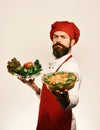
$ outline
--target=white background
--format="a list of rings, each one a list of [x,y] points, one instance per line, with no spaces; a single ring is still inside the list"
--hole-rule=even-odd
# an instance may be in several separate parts
[[[20,82],[17,78],[13,76],[8,73],[6,68],[7,64],[7,61],[14,57],[15,57],[23,63],[29,61],[34,61],[37,57],[43,66],[44,71],[46,71],[47,62],[52,59],[52,49],[51,47],[52,43],[49,37],[49,33],[52,23],[59,20],[66,20],[73,21],[79,27],[81,32],[81,36],[78,43],[73,48],[73,53],[80,67],[82,74],[83,79],[79,95],[80,97],[80,101],[77,107],[73,110],[75,114],[77,122],[77,130],[100,130],[99,120],[100,112],[100,95],[99,97],[100,89],[100,83],[99,79],[100,75],[100,63],[99,59],[100,53],[100,40],[99,42],[100,34],[100,1],[98,0],[60,0],[62,1],[54,0],[49,0],[51,1],[45,0],[0,0],[0,61],[0,130],[35,130],[36,126],[38,111],[39,100],[32,89]]]

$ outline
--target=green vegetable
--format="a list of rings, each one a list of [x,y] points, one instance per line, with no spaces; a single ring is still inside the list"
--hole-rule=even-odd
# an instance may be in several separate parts
[[[59,86],[63,84],[60,82],[54,82],[53,85],[55,86]]]
[[[39,75],[42,70],[42,68],[41,64],[40,64],[38,59],[36,59],[36,62],[35,60],[34,65],[29,68],[23,67],[21,65],[19,61],[15,58],[14,58],[10,61],[8,61],[8,63],[7,68],[9,73],[14,74],[15,74],[15,73],[20,75],[25,78],[28,76],[29,77],[33,75]]]
[[[18,72],[19,68],[21,68],[21,65],[19,61],[15,58],[14,58],[10,61],[8,61],[7,66],[8,72],[12,74],[12,75]],[[17,70],[17,68],[18,68],[18,69]]]

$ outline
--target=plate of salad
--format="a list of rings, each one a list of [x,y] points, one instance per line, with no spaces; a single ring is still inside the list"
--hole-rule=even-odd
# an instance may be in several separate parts
[[[44,83],[45,83],[49,90],[54,91],[59,90],[60,91],[64,91],[65,89],[69,90],[73,88],[75,84],[76,81],[78,81],[78,74],[72,72],[68,72],[61,71],[57,72],[52,72],[44,75],[42,79]]]
[[[39,75],[40,75],[42,70],[42,66],[37,58],[34,62],[31,62],[31,61],[24,63],[25,64],[21,65],[20,61],[16,60],[18,59],[14,57],[15,58],[13,58],[9,61],[7,63],[7,69],[10,74],[20,76],[23,78],[30,78],[28,79],[33,78],[34,78]]]

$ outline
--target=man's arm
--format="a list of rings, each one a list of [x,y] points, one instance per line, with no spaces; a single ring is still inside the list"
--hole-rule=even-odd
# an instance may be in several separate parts
[[[40,95],[41,91],[41,89],[35,84],[34,79],[30,79],[27,81],[26,79],[19,77],[17,78],[24,83],[32,88],[36,93],[36,94]]]

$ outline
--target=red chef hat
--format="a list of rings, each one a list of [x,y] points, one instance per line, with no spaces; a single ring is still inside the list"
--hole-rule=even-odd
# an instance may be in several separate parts
[[[52,41],[54,32],[58,31],[62,31],[66,33],[73,39],[75,39],[75,43],[77,43],[78,40],[80,35],[80,31],[76,25],[72,22],[64,21],[57,21],[51,25],[50,37]]]

